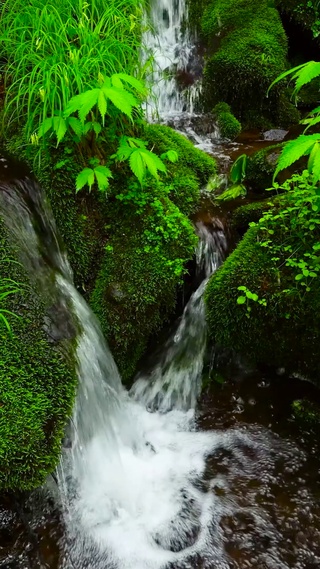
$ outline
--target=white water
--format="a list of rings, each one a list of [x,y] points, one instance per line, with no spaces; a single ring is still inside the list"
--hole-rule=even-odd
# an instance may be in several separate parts
[[[193,39],[186,25],[188,16],[186,0],[152,0],[150,8],[150,14],[151,26],[146,32],[143,39],[143,45],[147,47],[145,55],[152,55],[154,62],[154,69],[151,79],[153,93],[147,106],[147,114],[150,119],[155,119],[159,118],[164,121],[184,115],[192,115],[197,98],[201,90],[201,81],[196,75],[200,72],[195,69],[195,47]],[[179,76],[181,80],[179,86]]]
[[[221,262],[227,246],[222,227],[218,225],[210,230],[199,223],[200,244],[197,251],[198,268],[203,272],[204,280],[187,305],[175,336],[168,340],[163,359],[156,367],[149,382],[144,378],[139,378],[132,391],[135,401],[131,400],[122,388],[116,367],[95,319],[87,305],[69,282],[59,275],[58,282],[62,295],[70,298],[81,330],[77,353],[80,385],[70,434],[71,448],[64,450],[58,474],[68,533],[65,566],[69,568],[70,558],[74,566],[100,568],[115,566],[120,569],[159,569],[171,562],[187,559],[196,552],[205,553],[210,546],[209,531],[215,500],[213,495],[201,492],[196,486],[205,468],[205,458],[226,436],[194,431],[194,408],[200,390],[206,335],[202,294],[208,278]],[[146,408],[158,407],[162,412],[149,413]]]

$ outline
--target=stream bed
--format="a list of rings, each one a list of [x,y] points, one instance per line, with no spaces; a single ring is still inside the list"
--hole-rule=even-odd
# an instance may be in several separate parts
[[[217,535],[216,554],[212,559],[191,556],[189,561],[168,565],[168,569],[221,569],[320,569],[320,462],[319,433],[296,422],[292,415],[291,404],[293,400],[307,395],[319,401],[319,391],[300,380],[255,372],[245,378],[220,384],[214,383],[204,391],[197,414],[198,429],[221,432],[230,439],[228,444],[222,444],[208,459],[202,482],[202,491],[214,494],[217,505],[212,530]],[[0,503],[0,567],[4,569],[57,569],[61,567],[62,553],[59,542],[63,534],[63,525],[53,504],[43,490],[29,496],[3,496]],[[130,486],[130,471],[126,480]]]

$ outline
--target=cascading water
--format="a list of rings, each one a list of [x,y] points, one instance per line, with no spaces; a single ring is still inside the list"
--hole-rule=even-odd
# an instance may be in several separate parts
[[[166,343],[158,362],[154,364],[151,372],[147,376],[139,375],[131,391],[132,396],[137,400],[143,402],[147,408],[155,408],[163,412],[173,409],[186,409],[194,408],[201,391],[201,383],[206,343],[206,330],[205,309],[203,295],[207,281],[211,275],[219,266],[222,262],[226,253],[227,245],[223,227],[219,220],[214,220],[214,225],[210,228],[199,222],[197,228],[200,239],[196,253],[197,270],[203,277],[201,284],[193,294],[185,308],[179,324],[176,330]]]
[[[41,196],[40,188],[27,177],[23,181],[0,184],[1,206],[8,227],[20,245],[25,264],[50,302],[63,307],[66,316],[72,314],[73,330],[77,337],[76,357],[79,379],[79,386],[73,418],[69,426],[68,445],[63,452],[58,472],[59,494],[65,517],[66,531],[64,567],[104,569],[109,566],[123,569],[162,568],[173,562],[178,563],[200,551],[205,552],[212,541],[209,537],[209,521],[213,512],[214,497],[197,489],[197,482],[205,468],[205,458],[224,437],[208,433],[194,432],[194,410],[173,410],[167,414],[149,413],[143,403],[132,401],[123,389],[113,358],[103,339],[98,323],[87,305],[73,286],[70,267],[60,248],[52,216]],[[198,229],[203,242],[198,251],[199,266],[203,265],[207,276],[218,264],[226,242],[220,227],[215,237],[202,226]],[[174,342],[182,347],[172,353],[172,360],[182,358],[184,349],[190,349],[189,333],[186,325],[192,314],[199,315],[203,285],[193,295],[181,321],[185,323]],[[188,385],[190,402],[195,402],[199,380],[197,370],[194,385]],[[203,355],[202,347],[198,341],[196,347],[198,362]],[[179,400],[178,390],[182,387],[182,375],[175,389]],[[213,243],[222,243],[221,250],[217,250]],[[54,324],[57,330],[61,324],[58,317]],[[157,397],[162,393],[158,387]]]
[[[77,340],[76,357],[79,380],[78,395],[59,469],[57,502],[62,509],[64,521],[63,554],[58,565],[49,565],[50,569],[155,569],[238,569],[263,567],[267,569],[302,569],[320,566],[313,537],[296,548],[294,565],[285,561],[291,527],[299,527],[299,516],[313,513],[312,498],[304,488],[296,494],[297,507],[284,517],[274,518],[274,513],[263,506],[263,499],[268,501],[274,487],[283,489],[283,481],[274,477],[274,463],[288,464],[288,477],[299,470],[305,458],[300,450],[258,426],[199,432],[194,409],[187,407],[194,404],[199,390],[199,371],[203,364],[205,334],[202,295],[207,277],[220,263],[225,250],[225,239],[222,227],[216,224],[211,228],[199,224],[200,245],[197,252],[198,266],[203,276],[202,284],[190,299],[174,336],[169,339],[162,358],[150,375],[150,388],[146,389],[146,377],[138,379],[130,397],[122,386],[117,369],[94,316],[73,285],[70,267],[59,243],[51,213],[45,204],[41,190],[31,179],[0,183],[0,207],[8,227],[20,248],[24,262],[47,302],[52,326],[58,338]],[[225,545],[230,541],[242,549],[239,560],[230,557]],[[247,550],[250,560],[241,562]],[[174,388],[169,387],[169,369]],[[188,387],[183,386],[183,369]],[[237,487],[244,489],[238,497]],[[306,565],[305,559],[316,564]]]
[[[152,83],[153,95],[148,104],[147,111],[149,118],[159,118],[164,121],[193,113],[195,103],[201,89],[201,66],[197,59],[195,45],[187,26],[187,0],[155,0],[151,2],[150,13],[151,28],[145,33],[143,43],[146,47],[146,55],[151,55],[154,63],[154,71],[152,77]]]

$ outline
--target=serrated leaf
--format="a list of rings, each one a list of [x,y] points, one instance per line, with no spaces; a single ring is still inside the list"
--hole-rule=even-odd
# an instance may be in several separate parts
[[[166,173],[166,167],[165,165],[159,157],[158,155],[146,149],[146,151],[145,151],[152,159],[157,169],[158,170],[164,173]]]
[[[49,117],[44,120],[41,125],[38,132],[38,138],[40,138],[44,136],[49,130],[53,128],[53,123],[54,117]]]
[[[80,191],[88,182],[89,175],[92,173],[93,175],[93,170],[89,168],[84,168],[78,175],[76,179],[76,192]]]
[[[284,72],[281,74],[273,81],[268,89],[267,94],[268,95],[273,86],[280,82],[282,80],[290,75],[292,75],[296,72],[297,72],[308,64],[304,63],[289,70]]]
[[[145,163],[147,169],[150,173],[155,179],[159,179],[158,173],[158,169],[155,162],[154,157],[151,152],[150,152],[146,149],[136,150],[141,153],[140,154]]]
[[[138,179],[142,185],[146,172],[146,168],[145,163],[141,155],[141,151],[137,149],[132,152],[130,157],[129,162],[131,169],[134,174]]]
[[[107,178],[112,177],[113,177],[111,170],[107,167],[102,165],[100,165],[95,168],[95,173],[98,172],[107,177]]]
[[[296,139],[289,142],[285,145],[282,151],[278,161],[278,165],[275,171],[273,180],[275,179],[279,172],[289,167],[303,156],[308,155],[311,151],[316,141],[320,140],[320,134],[314,134],[312,135],[301,135]]]
[[[65,119],[61,116],[56,116],[58,117],[54,117],[54,129],[57,139],[57,145],[62,141],[67,131],[67,125]]]
[[[132,111],[133,107],[138,107],[138,101],[132,94],[125,90],[114,87],[106,87],[105,84],[102,88],[104,94],[106,98],[110,99],[110,100],[116,108],[126,115],[131,119],[132,117]]]
[[[97,167],[94,171],[98,186],[99,191],[105,191],[109,185],[108,179],[106,175],[99,171]]]
[[[121,79],[120,80],[125,82],[132,86],[138,93],[142,94],[146,94],[147,90],[145,86],[138,80],[134,77],[125,73],[120,73],[112,75],[111,80],[114,86],[119,86],[114,83],[115,80]]]
[[[104,126],[105,116],[107,112],[107,101],[104,93],[101,89],[98,98],[98,107],[100,114],[102,118],[103,124]]]
[[[310,61],[296,73],[295,77],[297,78],[295,88],[293,92],[294,95],[298,94],[302,87],[307,84],[311,82],[312,80],[320,75],[320,62]]]
[[[67,119],[67,123],[73,131],[79,138],[81,137],[83,132],[83,128],[81,123],[80,120],[75,117],[70,117]]]
[[[135,149],[133,148],[131,148],[126,144],[122,145],[120,145],[116,152],[115,157],[117,160],[122,161],[127,160]]]
[[[170,150],[160,155],[161,160],[162,159],[166,159],[173,163],[175,163],[178,161],[179,157],[178,152],[177,152],[174,150]]]

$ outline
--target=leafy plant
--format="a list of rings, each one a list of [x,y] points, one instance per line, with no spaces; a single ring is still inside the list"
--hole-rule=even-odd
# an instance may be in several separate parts
[[[45,2],[30,0],[27,4],[22,0],[7,0],[4,4],[1,15],[0,45],[2,58],[6,60],[5,73],[6,92],[5,113],[5,123],[8,128],[17,121],[25,126],[27,139],[31,136],[47,118],[63,112],[68,102],[78,95],[95,88],[98,77],[118,74],[116,87],[121,88],[123,81],[137,90],[133,77],[128,83],[128,75],[141,76],[139,51],[141,39],[140,33],[135,33],[136,24],[141,21],[143,4],[140,0],[111,0],[107,2],[103,0],[49,0]],[[101,105],[105,104],[101,95]],[[123,72],[127,77],[120,77]]]
[[[314,184],[309,172],[305,170],[302,174],[296,174],[282,185],[274,184],[273,188],[282,192],[276,204],[264,213],[258,224],[261,236],[260,245],[270,250],[277,274],[280,280],[280,271],[286,268],[286,279],[290,284],[282,289],[282,293],[289,294],[301,291],[310,292],[312,281],[320,276],[320,245],[319,241],[320,231],[320,188]]]
[[[244,293],[237,297],[237,304],[240,305],[245,305],[247,313],[246,315],[249,319],[252,308],[250,304],[250,301],[254,302],[260,305],[265,307],[267,306],[267,302],[265,298],[259,298],[259,297],[256,293],[252,293],[246,286],[240,286],[239,285],[238,290]]]
[[[280,172],[287,168],[304,156],[309,156],[308,165],[308,170],[315,185],[320,179],[320,133],[310,134],[305,134],[308,129],[317,125],[320,121],[320,107],[316,107],[310,114],[308,118],[303,120],[301,123],[307,125],[304,133],[294,140],[286,143],[279,158],[277,167],[275,171],[274,180]],[[297,98],[298,94],[302,88],[304,86],[320,76],[320,62],[310,61],[310,62],[300,65],[281,74],[270,86],[269,91],[277,83],[288,77],[296,83],[293,92],[293,97]]]
[[[226,189],[223,193],[219,195],[216,199],[220,201],[227,201],[235,199],[241,196],[245,196],[247,192],[246,187],[242,184],[246,176],[247,160],[247,155],[243,154],[236,159],[231,168],[229,177],[232,183],[231,187]]]
[[[123,136],[120,140],[120,144],[116,153],[111,157],[120,162],[127,161],[128,159],[132,171],[139,181],[142,186],[148,173],[149,174],[158,181],[159,177],[158,171],[166,173],[166,167],[162,160],[163,159],[167,159],[172,162],[176,162],[178,159],[178,153],[173,150],[169,150],[161,155],[161,158],[153,152],[147,149],[147,143],[137,138]]]

